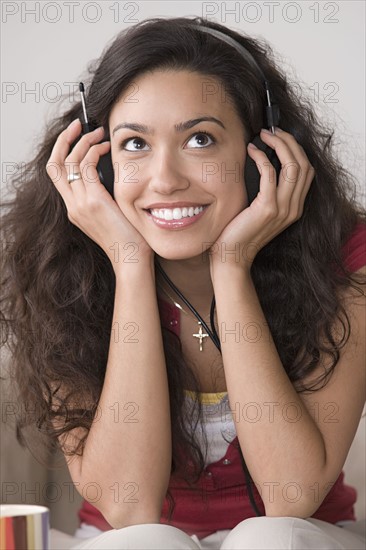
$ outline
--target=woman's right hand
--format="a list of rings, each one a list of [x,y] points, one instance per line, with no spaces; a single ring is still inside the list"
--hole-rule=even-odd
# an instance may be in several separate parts
[[[108,152],[110,145],[109,141],[99,143],[103,136],[104,128],[99,128],[92,132],[83,135],[70,153],[70,148],[72,144],[81,133],[81,121],[77,119],[68,126],[58,137],[46,166],[47,173],[64,200],[67,209],[68,219],[101,247],[110,259],[114,270],[123,268],[123,262],[135,263],[146,258],[150,260],[153,256],[153,251],[144,238],[127,219],[115,201],[100,181],[96,167],[101,156]],[[68,184],[67,176],[71,173],[80,173],[82,177]]]

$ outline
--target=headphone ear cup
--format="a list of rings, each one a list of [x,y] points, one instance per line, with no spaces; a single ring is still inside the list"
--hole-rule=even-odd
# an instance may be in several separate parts
[[[112,197],[114,199],[114,178],[115,178],[112,160],[111,153],[111,148],[105,155],[101,156],[97,165],[97,170],[99,178],[101,182],[105,187]],[[104,141],[110,141],[110,136],[109,131],[107,128],[105,131],[105,135],[100,143]]]
[[[260,174],[256,164],[252,158],[247,154],[244,172],[244,180],[248,196],[248,207],[256,197],[259,191],[260,179]],[[269,162],[273,165],[276,171],[277,184],[278,186],[278,180],[281,169],[281,164],[274,150],[262,141],[259,135],[256,135],[252,141],[251,141],[256,147],[264,152],[268,158]]]
[[[105,187],[112,197],[114,199],[114,172],[110,149],[105,155],[101,156],[97,165],[97,170],[99,178],[101,182]]]

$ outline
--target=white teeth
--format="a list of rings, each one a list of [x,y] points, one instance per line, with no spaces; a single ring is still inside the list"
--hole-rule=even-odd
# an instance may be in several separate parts
[[[181,209],[177,208],[176,207],[173,211],[173,219],[176,219],[177,220],[182,218],[182,213]]]
[[[150,210],[151,214],[157,218],[164,219],[168,221],[173,219],[177,220],[188,217],[192,217],[198,214],[203,211],[203,206],[198,207],[189,207],[169,209],[154,209]]]

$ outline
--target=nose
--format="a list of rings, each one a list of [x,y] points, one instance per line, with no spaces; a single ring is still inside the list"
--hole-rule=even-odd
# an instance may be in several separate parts
[[[190,184],[188,176],[184,172],[182,161],[180,161],[174,153],[167,148],[154,153],[154,157],[149,166],[150,173],[149,182],[149,186],[150,190],[156,192],[157,194],[168,195],[175,191],[187,189]]]

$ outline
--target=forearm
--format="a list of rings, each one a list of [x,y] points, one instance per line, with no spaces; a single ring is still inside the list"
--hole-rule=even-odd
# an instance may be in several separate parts
[[[112,518],[115,528],[124,526],[126,518],[145,518],[151,522],[158,519],[169,482],[171,465],[171,432],[168,383],[156,293],[153,262],[138,262],[116,274],[116,289],[110,346],[104,384],[99,403],[98,420],[94,422],[88,435],[82,463],[82,479],[99,483],[102,492],[101,511],[106,512],[107,519]]]
[[[325,464],[325,447],[322,435],[290,382],[279,356],[257,296],[250,274],[228,267],[216,269],[213,280],[223,361],[230,405],[239,441],[247,466],[264,502],[267,515],[291,515],[306,509],[313,496],[312,487],[319,477]]]

